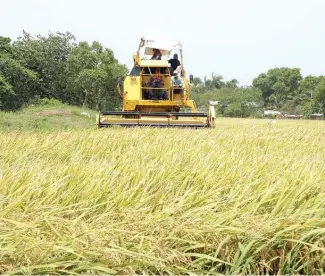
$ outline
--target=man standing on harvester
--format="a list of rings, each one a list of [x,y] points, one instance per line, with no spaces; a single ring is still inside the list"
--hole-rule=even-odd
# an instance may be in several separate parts
[[[174,54],[173,59],[169,59],[169,61],[168,61],[171,65],[173,71],[174,71],[176,70],[179,65],[180,67],[180,61],[178,59],[178,55],[176,54]]]

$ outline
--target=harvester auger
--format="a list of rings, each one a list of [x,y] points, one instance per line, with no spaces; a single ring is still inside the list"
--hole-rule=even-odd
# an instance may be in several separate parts
[[[97,116],[96,123],[98,127],[106,127],[115,125],[126,126],[143,126],[166,127],[214,127],[215,112],[214,108],[215,102],[210,102],[208,112],[198,112],[195,102],[190,99],[191,89],[193,78],[192,74],[188,79],[185,73],[183,61],[182,48],[181,43],[160,43],[154,40],[150,40],[142,38],[138,50],[133,57],[134,61],[134,65],[131,71],[124,80],[122,90],[118,84],[118,92],[123,100],[123,107],[122,111],[100,111]]]

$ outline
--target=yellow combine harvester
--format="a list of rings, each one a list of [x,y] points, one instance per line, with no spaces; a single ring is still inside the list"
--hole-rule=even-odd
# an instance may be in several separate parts
[[[138,50],[133,57],[134,61],[134,65],[131,71],[124,81],[122,90],[118,84],[118,91],[123,100],[123,111],[100,111],[96,120],[97,127],[105,127],[114,125],[129,126],[184,127],[214,127],[215,111],[213,102],[210,102],[208,113],[198,111],[195,102],[190,99],[191,87],[193,79],[191,74],[189,80],[185,73],[183,61],[182,46],[180,43],[173,44],[163,43],[142,38]]]

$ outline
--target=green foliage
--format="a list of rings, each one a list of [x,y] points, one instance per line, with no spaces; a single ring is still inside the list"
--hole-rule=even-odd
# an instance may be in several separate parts
[[[203,84],[203,81],[200,79],[202,78],[196,77],[193,78],[193,83],[194,85],[198,85]]]
[[[226,107],[224,111],[224,115],[228,117],[242,117],[243,115],[242,104],[238,103],[239,102],[235,102]]]
[[[13,49],[10,43],[10,39],[8,38],[0,37],[0,109],[11,110],[17,109],[24,105],[35,95],[36,87],[37,89],[38,78],[36,73],[24,67],[20,61],[14,58]]]
[[[312,100],[310,101],[303,102],[302,107],[302,112],[301,116],[302,115],[304,119],[306,119],[310,118],[311,114],[313,114],[315,109],[315,101]]]
[[[226,86],[220,89],[215,88],[211,90],[205,86],[195,86],[192,93],[192,97],[196,102],[200,110],[206,110],[208,106],[208,101],[218,101],[217,110],[218,114],[222,116],[238,117],[242,117],[259,116],[261,108],[263,105],[263,101],[260,90],[250,87],[245,87],[237,88]]]
[[[308,75],[301,81],[299,89],[301,94],[307,97],[308,98],[312,98],[312,94],[315,90],[317,85],[323,77],[321,76],[316,76]]]
[[[11,44],[11,39],[7,37],[4,37],[0,36],[0,56],[7,55],[11,56],[12,54],[12,48],[10,42]]]
[[[37,35],[35,38],[28,33],[24,32],[13,45],[15,54],[18,60],[22,61],[27,68],[37,73],[40,79],[39,85],[37,91],[41,98],[47,97],[48,98],[54,98],[66,101],[70,101],[70,94],[66,93],[67,75],[67,62],[68,56],[74,44],[75,38],[71,33],[62,33],[58,32],[54,33],[49,32],[48,36]]]
[[[234,88],[238,88],[238,84],[239,84],[238,80],[234,79],[232,79],[232,80],[225,83],[225,87],[236,89]]]
[[[300,69],[296,68],[290,68],[282,67],[280,68],[276,68],[270,69],[267,73],[263,73],[253,80],[253,86],[259,89],[262,93],[263,98],[266,104],[270,103],[274,104],[277,108],[281,107],[286,99],[293,96],[297,96],[299,86],[302,79]]]
[[[119,64],[115,58],[112,50],[103,47],[100,43],[95,41],[90,45],[86,42],[81,42],[76,45],[75,38],[71,33],[49,32],[47,36],[38,35],[34,36],[24,31],[21,37],[11,44],[10,38],[0,37],[0,109],[7,110],[16,110],[44,98],[56,99],[69,104],[100,109],[101,108],[113,108],[120,105],[120,100],[117,95],[116,90],[117,79],[126,75],[128,70],[124,65]]]
[[[0,98],[9,95],[14,95],[14,93],[12,87],[6,80],[4,76],[0,75]]]
[[[325,109],[325,80],[324,78],[317,84],[316,89],[316,98],[318,105],[318,112],[320,113],[324,113]]]
[[[94,42],[91,46],[86,42],[82,42],[70,52],[68,60],[68,89],[74,96],[74,100],[80,105],[84,107],[89,106],[92,108],[100,109],[104,108],[111,109],[119,105],[119,101],[116,91],[117,78],[126,76],[127,72],[127,67],[120,65],[114,57],[113,52],[109,49],[104,49],[102,45],[98,42]]]
[[[300,69],[296,68],[287,68],[283,67],[281,68],[276,68],[270,69],[267,73],[263,73],[253,80],[253,86],[261,91],[264,101],[264,107],[275,109],[277,109],[285,113],[301,115],[305,118],[309,118],[310,115],[315,112],[324,112],[324,92],[325,80],[324,76],[315,76],[309,75],[304,78],[301,76]]]
[[[0,100],[7,109],[16,109],[27,103],[29,99],[35,95],[36,87],[38,79],[36,74],[32,71],[22,66],[18,61],[8,58],[2,58],[0,65],[0,72],[11,85],[13,89],[13,93],[8,94],[3,96]]]
[[[225,84],[222,76],[214,73],[212,73],[211,79],[204,78],[204,83],[205,87],[209,89],[213,89],[215,88],[219,89],[225,86]]]

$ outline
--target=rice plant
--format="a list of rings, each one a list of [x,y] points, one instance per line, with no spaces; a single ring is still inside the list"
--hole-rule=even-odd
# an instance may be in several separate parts
[[[0,134],[0,274],[175,274],[276,274],[325,274],[325,123],[321,121],[276,121],[228,119],[218,119],[216,129],[182,129],[120,128],[53,131],[7,131]]]

